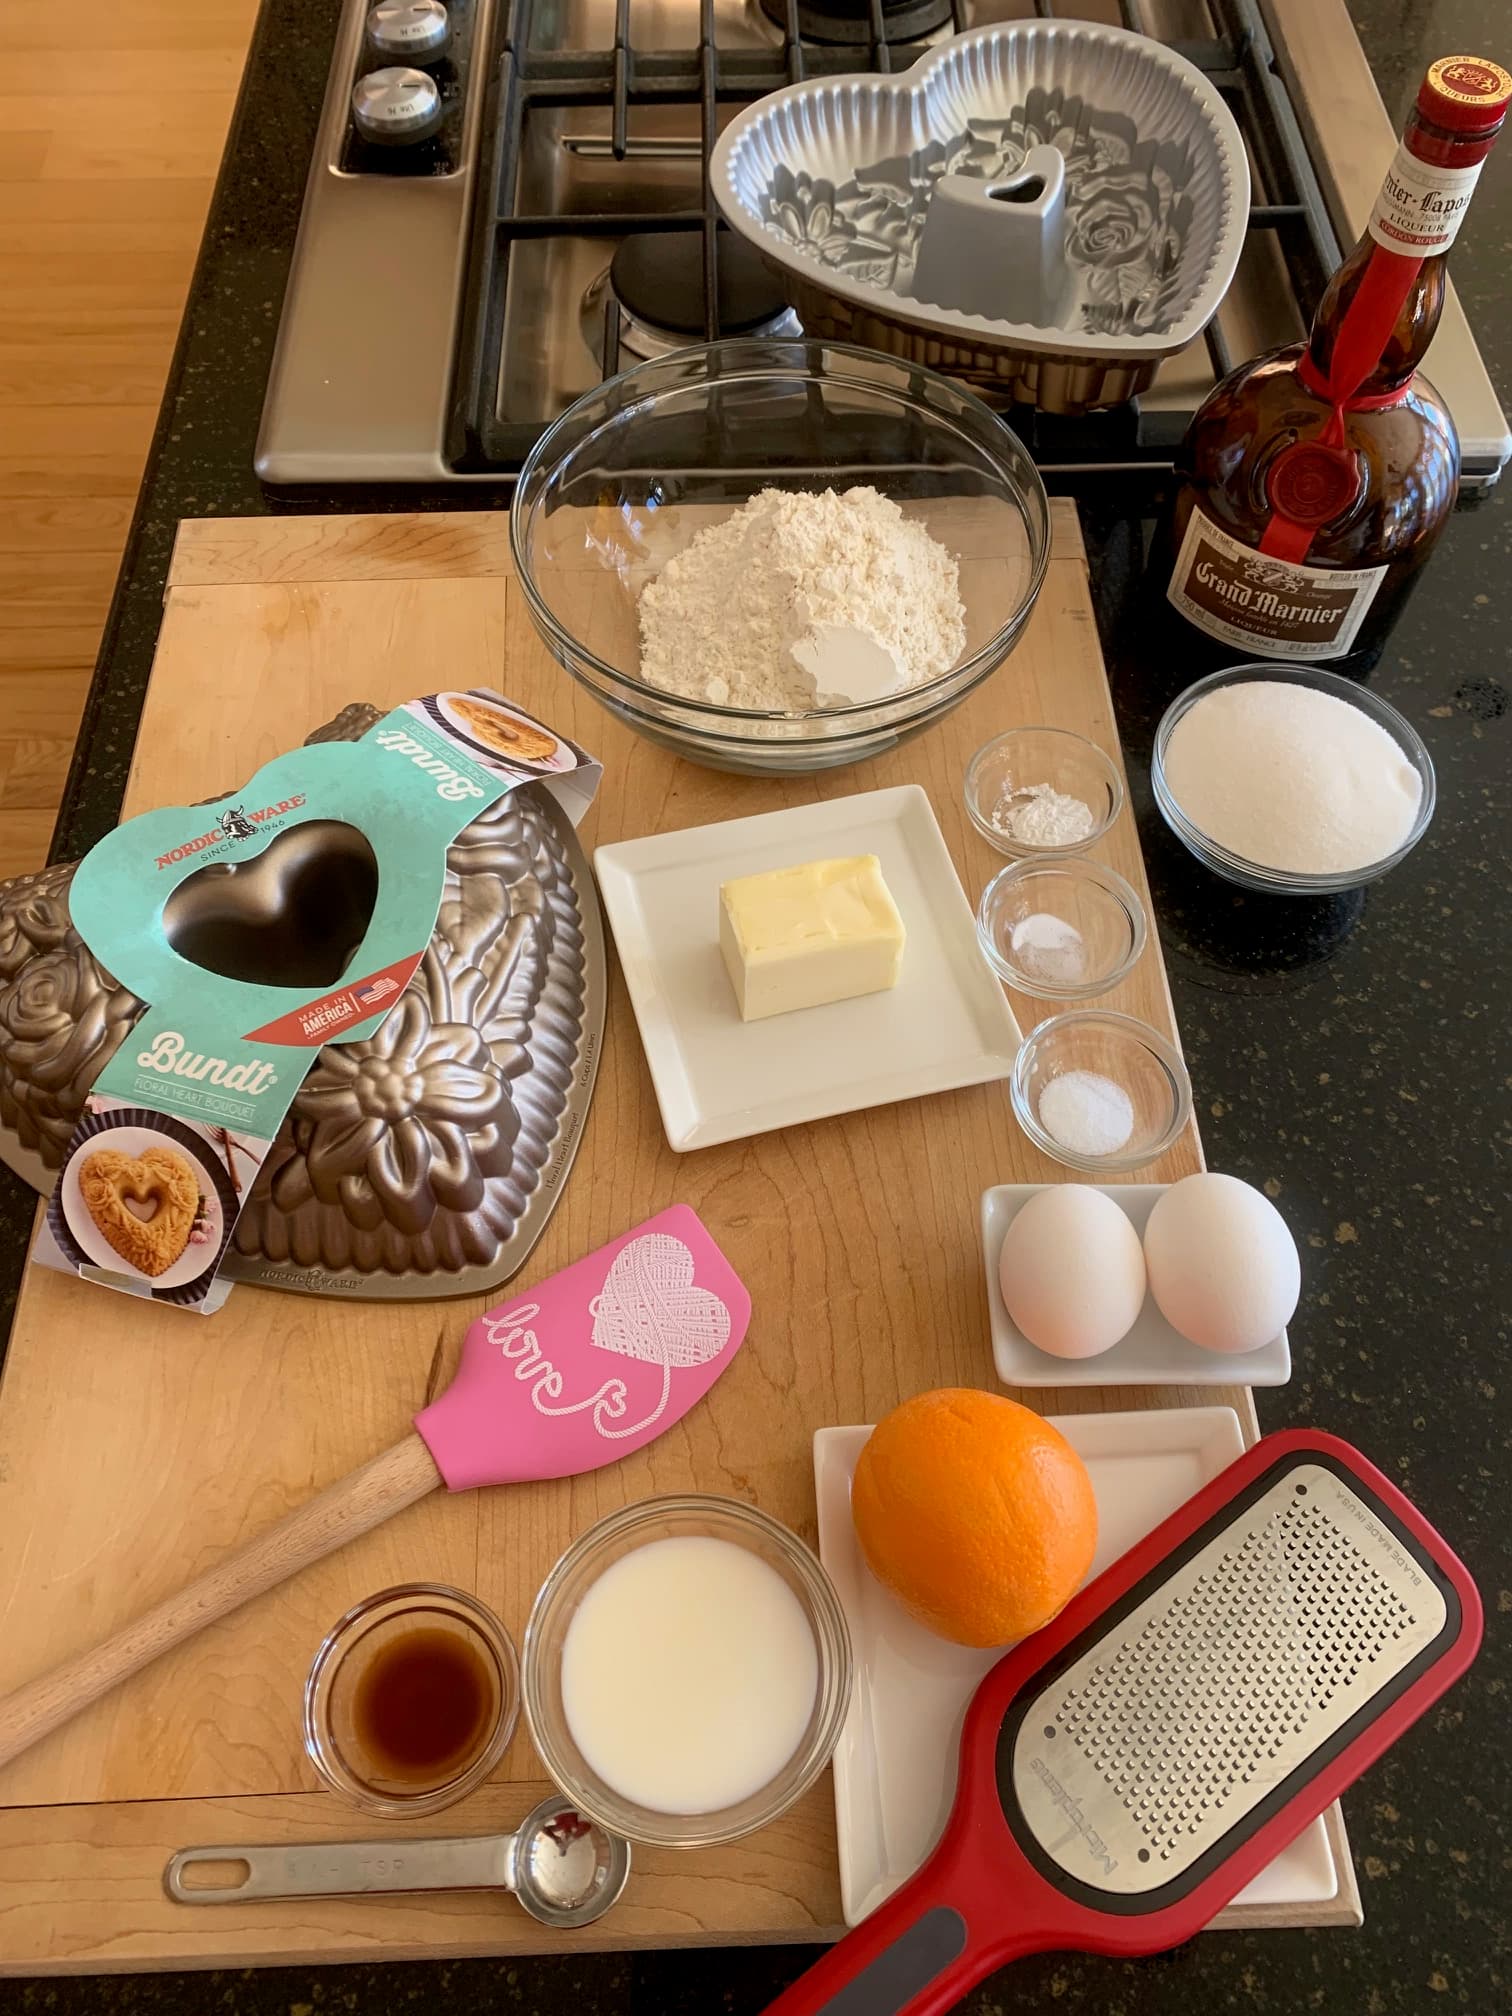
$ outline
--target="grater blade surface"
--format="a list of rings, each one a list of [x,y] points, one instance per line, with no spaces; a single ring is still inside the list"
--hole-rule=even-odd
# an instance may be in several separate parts
[[[1325,1749],[1334,1749],[1360,1711],[1407,1673],[1451,1624],[1448,1602],[1433,1567],[1332,1466],[1306,1458],[1287,1465],[1132,1605],[1106,1619],[1092,1641],[1078,1640],[1002,1731],[998,1776],[1048,1871],[1127,1909],[1203,1873],[1209,1858],[1260,1823],[1272,1795]]]

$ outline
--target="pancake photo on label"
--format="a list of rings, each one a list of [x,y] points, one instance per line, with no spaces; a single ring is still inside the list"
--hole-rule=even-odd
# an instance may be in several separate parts
[[[467,694],[447,694],[440,697],[445,714],[464,734],[490,753],[512,763],[548,765],[557,755],[561,746],[557,738],[535,724]]]

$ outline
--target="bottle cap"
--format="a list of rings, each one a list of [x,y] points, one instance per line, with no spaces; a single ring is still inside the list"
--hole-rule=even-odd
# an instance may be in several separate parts
[[[1512,76],[1499,65],[1485,58],[1457,55],[1438,59],[1429,68],[1415,103],[1420,116],[1439,126],[1461,134],[1485,137],[1495,133],[1503,122],[1512,93]]]

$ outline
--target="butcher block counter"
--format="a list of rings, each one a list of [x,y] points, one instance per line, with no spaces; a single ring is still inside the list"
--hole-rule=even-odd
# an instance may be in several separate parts
[[[570,1179],[519,1284],[524,1287],[677,1200],[696,1207],[752,1292],[752,1330],[732,1368],[690,1416],[638,1455],[576,1480],[432,1498],[187,1643],[0,1772],[0,1959],[13,1969],[469,1952],[828,1937],[840,1928],[832,1799],[827,1775],[783,1820],[728,1848],[688,1854],[639,1850],[624,1901],[590,1930],[553,1934],[490,1893],[186,1909],[160,1889],[166,1856],[190,1842],[329,1839],[374,1830],[320,1789],[301,1746],[300,1687],[321,1633],[356,1600],[382,1586],[417,1580],[457,1584],[482,1596],[520,1637],[536,1590],[565,1546],[602,1514],[648,1494],[717,1491],[757,1504],[816,1542],[811,1437],[819,1427],[875,1420],[908,1394],[938,1385],[994,1385],[977,1214],[986,1187],[1064,1178],[1020,1133],[1003,1081],[678,1156],[667,1147],[634,1018],[615,969],[598,1080]],[[25,1281],[0,1400],[0,1687],[9,1687],[102,1635],[403,1433],[411,1415],[445,1383],[478,1300],[349,1303],[238,1285],[223,1311],[206,1319],[32,1268]],[[754,781],[696,768],[637,739],[568,679],[539,645],[511,571],[502,514],[190,521],[181,526],[126,811],[223,790],[358,698],[389,705],[438,686],[492,684],[602,757],[605,778],[583,831],[589,845],[853,792],[856,775]],[[1047,580],[1025,642],[945,723],[867,767],[865,785],[923,784],[971,896],[1001,862],[966,820],[959,783],[974,747],[1014,723],[1047,722],[1083,733],[1119,756],[1074,505],[1058,502]],[[547,1790],[523,1728],[488,1788],[446,1816],[445,1832],[505,1829]],[[1245,1389],[1037,1391],[1031,1402],[1048,1413],[1227,1401],[1255,1433]],[[1161,958],[1153,946],[1106,1004],[1173,1028]],[[1147,894],[1133,819],[1125,812],[1099,853]],[[1170,1180],[1201,1166],[1195,1126],[1143,1177]],[[1358,1910],[1347,1878],[1339,1898],[1283,1914],[1338,1922]],[[1034,1002],[1015,1002],[1021,1027],[1039,1020]],[[203,704],[206,666],[215,666],[215,706]]]

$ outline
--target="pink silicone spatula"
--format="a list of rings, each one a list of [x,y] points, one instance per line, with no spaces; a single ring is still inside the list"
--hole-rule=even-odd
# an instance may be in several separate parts
[[[66,1661],[0,1701],[0,1765],[6,1762],[169,1649],[445,1484],[453,1492],[480,1485],[566,1477],[610,1464],[653,1440],[685,1415],[727,1367],[746,1334],[750,1296],[694,1211],[678,1204],[473,1322],[465,1337],[458,1373],[446,1391],[417,1417],[414,1431],[94,1648]]]

